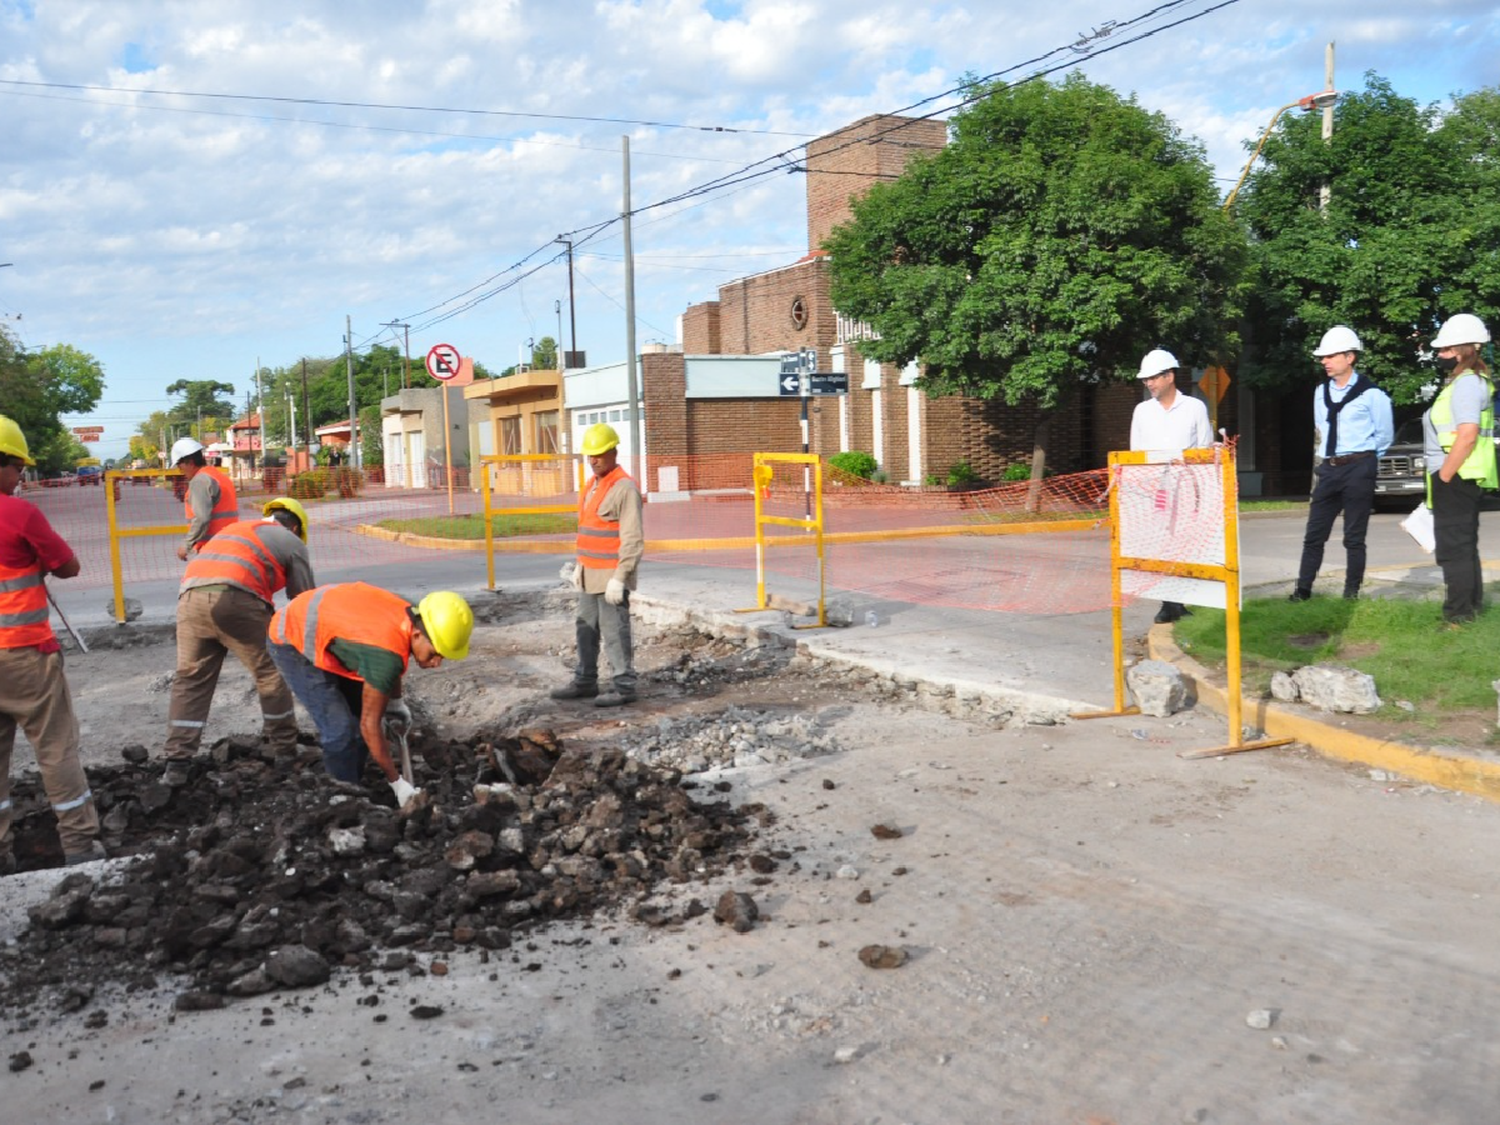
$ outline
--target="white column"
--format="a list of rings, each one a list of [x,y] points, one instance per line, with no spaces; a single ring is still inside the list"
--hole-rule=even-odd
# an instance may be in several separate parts
[[[908,437],[908,461],[907,470],[909,482],[918,485],[923,484],[922,461],[922,445],[921,406],[922,392],[911,386],[907,386]]]

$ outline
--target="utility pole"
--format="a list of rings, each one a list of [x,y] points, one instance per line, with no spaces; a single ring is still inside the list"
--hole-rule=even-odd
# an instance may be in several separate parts
[[[261,380],[261,367],[259,355],[257,356],[255,373],[256,395],[259,417],[259,441],[261,466],[264,470],[266,452],[265,415],[265,405]],[[254,465],[254,458],[252,454],[252,468]]]
[[[622,138],[623,170],[623,206],[622,215],[625,277],[627,369],[628,413],[631,442],[632,475],[638,487],[645,491],[646,487],[641,474],[642,452],[637,390],[637,367],[635,321],[635,302],[631,210],[631,186],[629,137],[625,134]]]
[[[558,333],[555,346],[554,367],[560,371],[564,369],[564,363],[562,355],[562,332],[561,303],[559,299],[554,301],[558,325]]]
[[[352,351],[352,318],[346,314],[346,366],[348,386],[348,401],[350,426],[348,466],[353,468],[358,466],[357,420],[357,412]]]
[[[554,242],[565,244],[567,256],[569,296],[569,324],[570,328],[569,343],[569,351],[576,355],[577,350],[576,331],[576,316],[574,292],[573,261],[573,241],[558,235]],[[559,366],[559,370],[565,370],[567,366],[567,358]],[[561,330],[559,326],[559,347],[561,342]]]
[[[302,360],[303,419],[304,433],[304,450],[310,458],[312,441],[311,416],[309,401],[307,366],[307,361],[305,356]]]
[[[410,379],[410,361],[409,324],[397,322],[382,322],[383,327],[404,329],[405,343],[405,365],[403,376],[402,389],[408,389]]]
[[[1334,124],[1334,99],[1329,98],[1322,111],[1322,139],[1326,146],[1331,144]],[[1325,60],[1325,88],[1330,93],[1334,92],[1334,70],[1335,48],[1334,42],[1329,42],[1326,47]],[[1326,214],[1331,197],[1331,184],[1325,181],[1320,190],[1320,212]]]

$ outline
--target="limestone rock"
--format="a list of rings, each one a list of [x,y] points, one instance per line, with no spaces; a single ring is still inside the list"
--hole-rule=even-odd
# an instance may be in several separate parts
[[[1144,660],[1127,670],[1126,678],[1127,686],[1142,714],[1155,717],[1167,717],[1183,709],[1187,703],[1187,683],[1179,670],[1169,663],[1157,660]]]
[[[1301,696],[1296,682],[1292,676],[1284,672],[1277,671],[1273,674],[1270,686],[1272,697],[1280,702],[1296,702]]]
[[[1300,668],[1291,675],[1303,702],[1319,710],[1342,713],[1369,714],[1379,709],[1381,703],[1372,677],[1352,669],[1330,665],[1317,665]]]

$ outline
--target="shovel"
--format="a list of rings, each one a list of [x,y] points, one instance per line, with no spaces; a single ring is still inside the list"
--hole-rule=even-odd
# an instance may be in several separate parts
[[[414,784],[410,755],[407,738],[408,733],[405,728],[389,719],[382,719],[382,725],[383,733],[389,745],[399,751],[401,776],[410,784]]]

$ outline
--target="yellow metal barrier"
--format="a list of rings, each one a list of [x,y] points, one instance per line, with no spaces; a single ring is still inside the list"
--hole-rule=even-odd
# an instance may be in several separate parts
[[[136,528],[121,528],[118,523],[116,489],[119,480],[128,478],[182,477],[181,469],[109,470],[105,472],[106,505],[109,533],[111,569],[114,597],[116,624],[125,624],[126,617],[120,544],[120,539],[169,534],[185,535],[189,527],[187,523]]]
[[[1185,464],[1211,464],[1219,467],[1223,502],[1223,560],[1217,563],[1177,561],[1125,555],[1122,551],[1119,474],[1123,467],[1161,464],[1161,455],[1138,451],[1110,453],[1111,582],[1114,653],[1114,707],[1113,711],[1080,713],[1073,718],[1088,719],[1138,713],[1138,708],[1127,707],[1124,656],[1122,572],[1129,571],[1199,579],[1223,583],[1225,599],[1227,695],[1230,742],[1226,746],[1182,753],[1183,758],[1200,758],[1285,745],[1293,741],[1289,738],[1243,741],[1241,673],[1240,584],[1236,460],[1232,448],[1188,449],[1175,459]]]
[[[768,545],[805,545],[805,541],[783,536],[767,538],[764,527],[770,525],[794,528],[813,533],[818,562],[819,586],[816,621],[796,628],[816,628],[826,626],[826,569],[822,461],[817,454],[755,453],[753,461],[753,482],[757,604],[737,612],[755,612],[770,608],[765,581],[765,550]],[[774,473],[774,464],[804,465],[804,481],[811,477],[808,495],[808,515],[802,518],[766,515],[764,505]]]
[[[509,455],[488,455],[478,458],[481,465],[495,465],[503,480],[511,476],[516,482],[516,490],[525,494],[550,485],[556,492],[562,492],[564,466],[570,461],[574,462],[577,493],[582,495],[585,478],[584,458],[576,454],[513,454]],[[488,589],[496,589],[493,516],[545,514],[578,514],[577,504],[551,505],[536,505],[496,509],[492,507],[492,488],[491,473],[485,469],[481,473]],[[543,463],[553,463],[559,467],[551,471],[538,467]],[[539,473],[544,479],[536,480]]]

